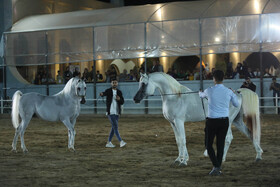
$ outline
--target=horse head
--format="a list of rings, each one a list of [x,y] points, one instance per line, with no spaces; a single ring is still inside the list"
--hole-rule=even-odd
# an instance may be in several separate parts
[[[141,77],[139,83],[139,88],[135,96],[134,97],[134,102],[136,103],[140,103],[141,100],[145,97],[149,95],[152,95],[154,93],[155,89],[155,88],[154,84],[150,81],[149,76],[145,73],[140,75],[142,76]]]
[[[86,84],[84,80],[80,79],[76,79],[76,81],[74,81],[75,83],[74,85],[76,97],[77,95],[80,99],[81,97],[81,104],[83,104],[86,102],[85,98],[86,94]]]

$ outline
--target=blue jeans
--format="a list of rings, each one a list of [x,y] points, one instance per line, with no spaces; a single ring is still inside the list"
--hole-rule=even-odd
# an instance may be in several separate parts
[[[110,121],[112,126],[111,130],[108,140],[110,143],[113,137],[115,133],[116,135],[116,136],[119,142],[120,141],[122,140],[119,133],[118,128],[118,122],[119,116],[117,115],[108,115],[108,117]]]

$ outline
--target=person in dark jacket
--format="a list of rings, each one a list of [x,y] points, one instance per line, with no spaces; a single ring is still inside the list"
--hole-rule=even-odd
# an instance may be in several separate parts
[[[245,79],[245,83],[244,81],[241,87],[242,88],[246,88],[252,90],[254,93],[256,90],[256,85],[251,81],[250,77],[246,77]]]
[[[119,116],[121,113],[121,105],[125,104],[124,103],[124,99],[122,93],[118,88],[117,90],[118,82],[116,79],[112,79],[111,84],[112,87],[108,89],[107,89],[103,92],[99,93],[101,97],[106,96],[106,114],[108,117],[110,121],[112,126],[111,131],[109,135],[108,141],[105,147],[112,148],[116,146],[114,145],[113,145],[111,141],[114,135],[115,134],[117,138],[120,143],[120,147],[124,147],[126,145],[126,141],[125,143],[120,136],[118,129],[118,122]]]

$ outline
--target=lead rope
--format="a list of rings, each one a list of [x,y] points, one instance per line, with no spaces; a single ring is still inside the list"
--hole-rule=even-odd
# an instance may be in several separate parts
[[[177,93],[173,94],[175,93],[167,94],[158,94],[154,95],[156,94],[148,95],[149,96],[158,96],[171,95],[176,95],[187,94],[198,93],[198,91],[193,91],[195,92],[189,92],[181,93]]]

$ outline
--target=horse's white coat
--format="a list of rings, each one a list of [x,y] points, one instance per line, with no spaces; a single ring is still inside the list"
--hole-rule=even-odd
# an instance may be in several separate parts
[[[185,131],[184,126],[184,122],[189,121],[200,121],[205,120],[205,113],[207,116],[208,107],[207,100],[203,98],[203,102],[199,97],[198,93],[185,94],[193,91],[182,85],[170,76],[164,73],[153,73],[148,75],[144,74],[141,75],[139,91],[137,93],[134,98],[135,101],[140,102],[146,95],[154,95],[155,89],[159,89],[162,99],[162,108],[164,117],[169,121],[173,129],[175,136],[176,142],[178,147],[179,155],[175,162],[181,165],[187,165],[189,157],[186,145]],[[257,154],[256,158],[261,159],[262,150],[259,143],[256,139],[252,138],[248,129],[243,121],[243,109],[241,105],[237,108],[231,105],[230,106],[229,122],[230,124],[229,129],[226,137],[225,144],[223,159],[225,161],[228,149],[233,138],[231,128],[232,123],[242,132],[249,138],[253,141]],[[241,94],[237,94],[239,102],[242,103],[242,94],[256,94],[250,91],[246,91],[249,89],[241,89]],[[253,108],[249,105],[252,104],[254,108],[257,102],[258,104],[258,99],[256,96],[251,102],[255,103],[251,103],[247,102],[248,108]],[[259,119],[259,114],[254,113],[257,121]],[[143,84],[147,85],[145,89],[142,88]],[[205,112],[202,106],[204,103]],[[258,136],[260,137],[260,133]]]
[[[86,92],[86,86],[85,82],[80,79],[76,78],[72,78],[67,83],[62,91],[52,96],[47,96],[36,93],[31,93],[23,94],[19,91],[15,92],[13,97],[12,112],[12,122],[15,129],[16,129],[14,139],[12,145],[12,150],[16,152],[16,146],[18,137],[20,134],[21,142],[21,147],[25,153],[27,150],[24,141],[24,133],[34,113],[38,116],[44,120],[51,121],[62,121],[68,130],[68,135],[69,139],[68,144],[68,148],[74,150],[74,141],[76,133],[74,129],[75,123],[80,111],[80,100],[85,98]]]

